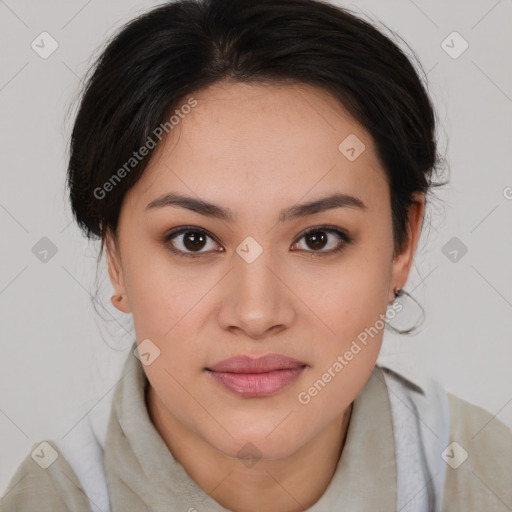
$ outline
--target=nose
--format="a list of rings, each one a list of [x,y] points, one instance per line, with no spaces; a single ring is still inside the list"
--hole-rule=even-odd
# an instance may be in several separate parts
[[[221,327],[235,334],[242,334],[253,339],[257,340],[266,338],[290,327],[295,317],[295,311],[293,301],[293,295],[285,283],[286,279],[280,274],[279,267],[264,252],[250,264],[236,254],[233,257],[233,268],[225,278],[229,280],[224,293],[218,315],[218,320]]]

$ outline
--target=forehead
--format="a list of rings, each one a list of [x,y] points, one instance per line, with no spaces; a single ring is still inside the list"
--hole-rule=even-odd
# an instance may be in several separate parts
[[[143,209],[149,201],[165,192],[174,191],[195,195],[223,204],[228,204],[234,210],[250,201],[261,203],[276,198],[291,205],[302,199],[311,200],[335,191],[360,195],[363,200],[387,192],[385,176],[374,150],[374,143],[368,132],[348,113],[337,99],[322,89],[302,84],[277,85],[221,82],[191,95],[197,103],[195,107],[184,110],[167,138],[159,145],[141,179],[129,194],[134,208]]]

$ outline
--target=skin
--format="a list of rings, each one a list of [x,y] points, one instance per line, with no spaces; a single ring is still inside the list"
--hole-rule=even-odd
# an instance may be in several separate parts
[[[351,405],[371,375],[382,343],[383,329],[306,405],[298,401],[299,393],[307,390],[350,346],[359,333],[376,322],[394,300],[393,288],[402,288],[407,281],[423,220],[424,196],[417,194],[409,212],[409,235],[400,251],[394,251],[389,186],[369,133],[351,117],[334,97],[321,89],[305,85],[269,85],[222,82],[193,94],[198,103],[156,150],[141,180],[128,192],[123,203],[116,237],[110,234],[106,248],[109,274],[116,294],[124,296],[114,304],[121,311],[132,314],[138,343],[148,338],[160,349],[160,356],[144,368],[150,383],[146,401],[151,420],[171,451],[198,485],[226,508],[236,511],[292,512],[310,507],[322,496],[336,470],[350,420]],[[258,355],[277,352],[308,364],[297,380],[270,397],[246,398],[235,395],[215,382],[204,368],[238,354]],[[170,206],[144,211],[147,204],[167,191],[202,199],[230,209],[236,217],[234,222],[211,218],[183,208]],[[361,199],[366,208],[346,207],[337,208],[278,223],[280,209],[319,199],[338,191]],[[204,229],[213,236],[197,249],[199,258],[174,256],[168,246],[190,253],[194,250],[182,234],[165,244],[162,240],[171,229],[185,224]],[[336,233],[322,231],[329,239],[316,251],[312,240],[301,236],[304,230],[324,224],[338,226],[354,239],[337,254],[328,253],[342,241]],[[353,133],[367,146],[355,161],[350,161],[338,150],[339,143]],[[250,235],[264,250],[254,262],[248,264],[235,250]],[[259,450],[250,467],[236,455],[243,446]]]

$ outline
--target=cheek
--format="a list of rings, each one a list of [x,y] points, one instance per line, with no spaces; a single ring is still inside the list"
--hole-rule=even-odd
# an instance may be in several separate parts
[[[320,336],[316,344],[314,362],[302,387],[298,392],[296,399],[303,414],[310,418],[317,417],[322,419],[322,424],[326,424],[335,419],[357,396],[369,378],[374,367],[382,344],[385,322],[387,285],[379,272],[370,272],[367,266],[363,266],[363,270],[358,272],[356,268],[337,281],[336,285],[329,287],[328,293],[319,294],[312,301],[318,314],[329,328],[322,331],[328,335]]]
[[[219,278],[215,271],[207,271],[206,267],[194,270],[193,266],[178,265],[161,249],[153,249],[137,255],[137,250],[130,254],[130,261],[126,263],[130,273],[128,290],[137,343],[149,338],[156,346],[160,354],[155,362],[145,368],[148,377],[161,396],[174,396],[173,403],[179,403],[183,393],[180,383],[188,389],[193,389],[194,381],[204,364],[206,347],[201,345],[204,338],[205,323],[211,316],[211,304],[208,299],[208,291],[214,287]],[[182,405],[187,409],[191,405],[185,400]]]
[[[336,266],[335,270],[326,268],[302,278],[300,282],[300,294],[305,297],[313,310],[324,325],[327,338],[339,346],[356,336],[361,331],[375,323],[381,313],[385,313],[387,305],[389,282],[391,274],[390,249],[382,250],[377,246],[372,250],[359,250],[342,261]],[[315,286],[311,286],[311,282],[315,282]]]
[[[384,332],[391,267],[392,248],[389,244],[381,246],[376,242],[371,245],[362,245],[340,264],[336,272],[318,272],[315,277],[315,287],[309,286],[308,299],[316,315],[322,321],[317,324],[324,327],[314,347],[315,352],[314,365],[311,370],[307,385],[312,386],[310,394],[307,389],[302,389],[307,394],[303,400],[311,403],[311,410],[324,410],[329,403],[338,405],[331,411],[334,416],[351,402],[362,388],[373,368],[379,353]],[[304,291],[307,282],[302,281]]]
[[[180,265],[175,262],[165,249],[148,244],[144,247],[134,247],[132,251],[127,252],[129,256],[125,265],[127,278],[126,284],[133,318],[138,340],[146,338],[154,338],[160,340],[164,344],[171,340],[176,332],[182,329],[188,318],[197,316],[197,311],[201,309],[201,299],[214,283],[213,273],[206,271],[206,267],[201,271],[193,271],[185,265]]]

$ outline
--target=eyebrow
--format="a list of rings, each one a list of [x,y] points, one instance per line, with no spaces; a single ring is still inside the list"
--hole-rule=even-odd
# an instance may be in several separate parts
[[[230,209],[199,199],[174,193],[167,193],[152,201],[146,206],[145,211],[166,207],[177,207],[187,209],[198,213],[202,215],[230,222],[234,222],[237,218]],[[332,209],[341,207],[356,208],[364,210],[367,208],[363,201],[353,196],[341,193],[336,193],[320,199],[306,203],[298,204],[284,209],[280,211],[278,219],[281,222],[311,215]]]

